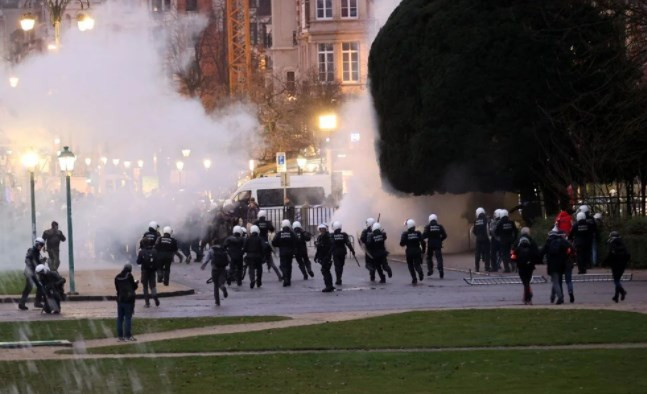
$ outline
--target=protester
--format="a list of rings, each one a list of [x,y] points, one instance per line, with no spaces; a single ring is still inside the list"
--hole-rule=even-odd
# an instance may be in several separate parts
[[[136,291],[139,282],[135,280],[132,274],[132,264],[125,264],[121,272],[114,278],[115,287],[117,294],[117,335],[119,341],[133,341],[137,340],[132,335],[132,318],[134,311],[136,295]]]
[[[59,229],[59,224],[54,220],[51,224],[51,228],[45,231],[42,236],[46,243],[45,251],[47,251],[49,257],[48,266],[51,271],[58,271],[60,264],[60,243],[66,241],[66,238],[63,233]]]

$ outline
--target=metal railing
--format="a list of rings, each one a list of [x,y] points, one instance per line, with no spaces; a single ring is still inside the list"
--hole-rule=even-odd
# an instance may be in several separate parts
[[[298,220],[301,224],[303,229],[314,235],[317,235],[317,228],[321,223],[330,224],[336,209],[329,207],[308,207],[306,208],[294,208],[292,211],[285,208],[278,208],[264,209],[267,213],[267,220],[271,221],[274,226],[277,230],[281,228],[281,222],[286,219],[292,223]]]

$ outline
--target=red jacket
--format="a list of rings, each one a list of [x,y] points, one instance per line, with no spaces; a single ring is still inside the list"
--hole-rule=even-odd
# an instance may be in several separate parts
[[[565,211],[561,211],[557,216],[555,220],[555,224],[558,229],[564,232],[567,236],[570,234],[572,227],[572,219],[570,214],[569,214]]]

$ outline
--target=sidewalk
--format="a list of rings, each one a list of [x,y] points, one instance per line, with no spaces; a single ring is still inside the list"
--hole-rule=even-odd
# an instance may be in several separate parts
[[[83,270],[75,272],[75,284],[77,295],[68,295],[68,301],[93,301],[116,300],[116,291],[114,285],[114,277],[118,274],[119,270],[107,270]],[[157,283],[157,291],[159,297],[169,297],[195,294],[194,289],[170,281],[169,286]],[[11,295],[0,296],[0,303],[18,303],[21,295],[17,294]],[[68,272],[61,272],[61,275],[68,281],[65,285],[65,291],[70,292],[70,282]],[[142,287],[140,283],[137,293],[138,298],[143,298]],[[139,279],[139,272],[133,272],[135,279]],[[33,291],[30,300],[33,300],[34,293]]]

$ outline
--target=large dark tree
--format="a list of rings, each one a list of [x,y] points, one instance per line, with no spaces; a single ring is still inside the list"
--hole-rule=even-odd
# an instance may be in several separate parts
[[[369,70],[380,135],[378,147],[382,172],[397,190],[416,193],[510,190],[528,190],[537,185],[561,189],[574,182],[602,181],[618,177],[616,162],[624,157],[618,153],[635,139],[637,126],[629,121],[636,112],[636,87],[641,75],[639,66],[627,56],[624,11],[612,1],[546,0],[403,0],[374,41],[369,60]]]

